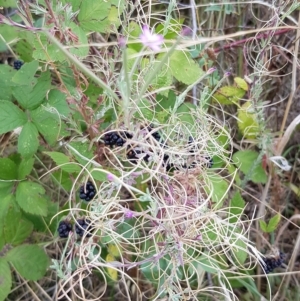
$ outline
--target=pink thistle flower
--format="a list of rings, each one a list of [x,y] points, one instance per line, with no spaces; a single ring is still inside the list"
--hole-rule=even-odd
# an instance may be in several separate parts
[[[144,25],[142,29],[143,33],[140,35],[140,39],[143,45],[155,51],[156,51],[160,50],[161,46],[163,43],[164,39],[162,35],[156,34],[152,34],[149,29],[148,25]]]

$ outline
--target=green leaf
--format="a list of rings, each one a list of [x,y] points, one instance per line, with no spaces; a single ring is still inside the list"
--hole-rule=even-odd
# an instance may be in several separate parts
[[[0,64],[0,83],[1,99],[4,100],[11,100],[12,98],[12,88],[11,86],[12,82],[12,78],[16,72],[11,66],[4,64]]]
[[[103,172],[99,170],[94,170],[91,172],[91,176],[96,180],[105,182],[103,181],[107,181],[107,173]]]
[[[19,71],[13,76],[12,81],[19,86],[32,86],[33,82],[35,84],[36,82],[35,75],[39,65],[38,61],[33,61],[29,63],[25,63]],[[25,96],[27,95],[22,95]]]
[[[17,166],[11,159],[7,158],[0,158],[0,180],[12,180],[17,179]]]
[[[71,31],[72,31],[72,34],[75,34],[78,39],[79,40],[75,42],[73,47],[70,48],[70,53],[71,53],[81,58],[85,58],[88,54],[89,53],[88,40],[86,34],[79,26],[72,22],[71,22],[69,26]],[[80,47],[76,47],[76,45],[80,45]],[[86,45],[84,48],[83,45]]]
[[[36,34],[36,37],[33,44],[34,51],[33,52],[33,57],[37,60],[48,61],[46,62],[51,61],[55,62],[57,61],[62,62],[66,60],[64,53],[55,45],[51,44],[46,36],[42,33],[39,34]]]
[[[242,90],[248,91],[249,89],[247,82],[243,79],[239,77],[235,77],[234,80],[238,87],[244,89]]]
[[[228,183],[224,180],[222,176],[221,176],[217,174],[213,173],[207,175],[207,181],[211,184],[207,186],[205,186],[205,189],[209,194],[212,187],[212,202],[219,208],[221,207],[227,195],[228,187]]]
[[[23,242],[31,233],[33,229],[33,227],[32,223],[27,220],[23,218],[21,211],[15,206],[12,204],[9,209],[7,213],[5,222],[4,227],[4,234],[6,243],[8,243],[14,245],[14,246],[19,244]]]
[[[236,192],[232,198],[230,202],[230,207],[229,205],[230,211],[230,223],[236,223],[243,211],[245,206],[245,202],[241,195],[240,196],[240,192]]]
[[[48,91],[49,90],[51,85],[50,73],[51,72],[47,71],[41,75],[37,82],[33,87],[29,86],[23,86],[19,87],[19,86],[14,87],[13,92],[13,94],[19,103],[24,109],[28,109],[31,110],[35,109],[41,104],[42,104]]]
[[[246,175],[250,175],[250,179],[255,183],[263,183],[263,184],[267,182],[267,176],[263,168],[260,163],[254,168],[253,163],[254,165],[259,155],[257,152],[250,150],[242,150],[244,151],[239,151],[234,154],[232,158],[235,165],[239,167],[242,172]]]
[[[33,168],[34,162],[34,158],[29,158],[25,160],[24,161],[23,159],[18,167],[18,178],[19,180],[23,180],[24,178],[30,174]]]
[[[18,139],[18,151],[22,156],[24,158],[28,158],[33,156],[36,152],[39,146],[38,131],[35,125],[31,122],[27,122],[23,127]]]
[[[101,0],[90,0],[88,1],[83,1],[78,16],[79,23],[81,28],[88,31],[105,32],[106,29],[109,23],[108,17],[110,10],[111,5],[110,5],[109,1]]]
[[[263,232],[269,232],[267,230],[267,226],[266,222],[265,222],[261,220],[259,221],[260,227],[261,228]]]
[[[26,212],[43,216],[47,216],[47,200],[41,195],[44,195],[45,191],[43,187],[39,184],[27,181],[26,181],[19,183],[16,193],[16,198],[17,202],[22,209]]]
[[[88,159],[92,159],[94,156],[94,149],[90,147],[89,143],[85,143],[73,141],[69,144],[83,156]],[[81,159],[83,158],[76,154],[76,152],[71,149],[70,150],[70,151],[75,158],[77,162],[78,162],[83,165],[86,165],[87,161],[88,160]]]
[[[247,250],[247,246],[245,242],[243,240],[239,239],[235,239],[234,241],[231,241],[232,250],[235,256],[236,261],[237,259],[238,264],[243,265],[246,260],[248,255]]]
[[[0,301],[4,301],[10,292],[11,291],[12,283],[11,273],[9,265],[5,259],[5,258],[0,257]]]
[[[40,107],[35,110],[31,111],[31,115],[33,123],[34,123],[38,130],[43,136],[50,145],[53,145],[59,138],[60,129],[61,125],[61,121],[58,116],[57,113],[47,111],[47,109],[42,107]]]
[[[171,71],[172,75],[179,81],[185,84],[189,85],[193,83],[198,80],[200,76],[202,76],[204,72],[200,68],[196,63],[196,62],[191,59],[190,58],[190,54],[187,52],[181,51],[177,50],[179,51],[174,51],[170,58],[170,62],[169,64]]]
[[[40,279],[44,276],[49,265],[49,261],[47,256],[41,248],[36,245],[21,245],[14,248],[7,253],[4,258],[12,264],[19,274],[27,280],[36,281]]]
[[[25,113],[12,103],[8,101],[6,101],[0,100],[0,134],[1,134],[14,130],[14,129],[23,125],[27,122],[27,117]]]
[[[67,103],[66,98],[66,94],[58,90],[51,90],[49,94],[48,95],[48,104],[50,107],[54,107],[58,112],[60,115],[67,116],[70,114],[70,109]]]
[[[270,220],[267,227],[267,231],[265,231],[269,233],[274,231],[276,230],[279,223],[281,219],[281,215],[279,213],[277,214],[273,217]]]
[[[242,105],[242,107],[238,109],[238,128],[247,139],[251,139],[256,138],[259,134],[259,126],[257,121],[257,117],[255,113],[252,105],[251,102],[246,102],[246,103]]]
[[[245,94],[246,93],[244,89],[236,87],[230,86],[225,86],[218,89],[218,90],[213,96],[214,101],[216,101],[221,104],[237,104],[238,102]]]
[[[51,158],[56,164],[59,167],[64,171],[70,173],[76,172],[80,172],[81,168],[75,163],[70,161],[70,158],[62,153],[56,152],[43,152],[47,155],[51,157]]]

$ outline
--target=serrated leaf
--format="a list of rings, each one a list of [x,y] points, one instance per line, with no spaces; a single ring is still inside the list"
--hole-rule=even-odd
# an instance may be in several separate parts
[[[70,161],[70,158],[64,154],[63,153],[55,152],[44,152],[44,153],[52,158],[52,159],[56,164],[59,167],[64,171],[70,173],[76,172],[80,172],[81,168],[75,163]]]
[[[249,88],[247,82],[243,79],[239,77],[235,77],[234,80],[238,87],[246,91],[248,91]]]
[[[70,49],[70,53],[71,53],[81,58],[85,58],[88,55],[89,51],[88,40],[86,34],[79,26],[72,22],[71,22],[69,26],[71,31],[72,31],[72,34],[75,34],[78,41],[74,42],[73,48],[72,46]],[[77,48],[76,45],[77,45],[81,46]],[[84,48],[83,45],[86,45]]]
[[[106,29],[109,23],[108,17],[111,5],[108,1],[102,0],[86,0],[82,2],[78,16],[79,23],[81,28],[88,31],[105,32]]]
[[[33,214],[44,216],[48,215],[47,214],[47,201],[43,196],[45,192],[44,188],[39,184],[27,181],[26,181],[19,183],[19,184],[16,191],[16,198],[17,202],[22,209],[26,212]]]
[[[50,107],[54,107],[58,112],[60,114],[64,116],[68,116],[70,113],[70,109],[67,103],[66,98],[66,94],[61,92],[58,90],[51,90],[49,94],[48,95],[48,104]]]
[[[4,258],[12,264],[19,274],[27,280],[36,281],[40,279],[44,276],[49,265],[49,260],[46,254],[41,248],[36,245],[21,245],[14,248],[7,253]]]
[[[4,226],[4,234],[6,243],[7,243],[11,244],[15,246],[23,242],[31,233],[33,229],[33,227],[32,223],[25,219],[22,215],[21,211],[13,205],[11,205],[7,213]]]
[[[245,202],[240,193],[241,192],[236,192],[232,198],[230,202],[230,207],[229,205],[230,211],[230,223],[236,223],[243,211],[245,206]]]
[[[73,141],[69,144],[83,156],[88,159],[92,159],[94,155],[94,149],[90,147],[89,143],[85,143]],[[88,161],[81,158],[74,150],[73,152],[71,148],[70,151],[75,158],[77,162],[82,163],[80,164],[85,165],[87,162]]]
[[[39,65],[38,61],[33,61],[29,63],[25,63],[19,71],[13,76],[12,81],[20,87],[21,86],[32,86],[32,83],[35,83],[36,81],[34,77]]]
[[[279,213],[277,214],[273,217],[270,220],[267,227],[267,231],[265,231],[269,233],[275,231],[281,219],[281,215]]]
[[[267,176],[261,164],[258,164],[252,171],[253,165],[257,159],[259,154],[257,152],[250,150],[242,150],[244,151],[239,151],[234,154],[232,158],[235,165],[239,167],[242,172],[248,176],[251,171],[250,179],[255,183],[266,183],[267,179]]]
[[[12,98],[12,78],[16,72],[11,66],[4,64],[0,64],[0,83],[1,99],[4,100],[11,100]]]
[[[266,222],[265,222],[261,220],[259,221],[260,227],[261,228],[263,232],[267,232],[267,226]]]
[[[15,163],[10,159],[8,158],[0,158],[0,180],[12,180],[17,179],[17,167]]]
[[[209,174],[207,175],[207,179],[210,185],[204,187],[208,194],[209,192],[210,194],[210,190],[212,187],[212,202],[219,208],[221,207],[226,197],[228,190],[228,184],[223,178],[223,177],[217,174],[213,173],[214,174]]]
[[[203,75],[204,72],[200,68],[198,64],[190,58],[190,54],[188,52],[178,51],[174,51],[170,58],[169,66],[172,74],[177,80],[185,84],[189,85],[195,82],[199,79],[199,77]]]
[[[246,102],[246,103],[242,105],[242,107],[238,109],[238,127],[239,129],[247,139],[251,139],[256,138],[259,134],[259,128],[256,115],[253,111],[253,107],[251,103],[252,102]]]
[[[0,100],[0,134],[1,134],[14,130],[14,129],[23,125],[27,122],[27,117],[25,113],[12,103],[8,101]]]
[[[34,40],[33,47],[35,49],[33,52],[33,57],[37,60],[50,61],[57,62],[55,61],[62,62],[66,60],[64,53],[57,47],[58,46],[52,44],[49,42],[47,37],[42,33],[40,34],[36,34],[36,39]]]
[[[218,91],[213,95],[213,99],[221,104],[237,104],[240,99],[244,96],[246,92],[241,88],[230,86],[225,86],[218,89]]]
[[[12,282],[11,273],[9,265],[5,259],[5,258],[0,257],[0,301],[4,301],[10,292],[12,286]]]
[[[24,161],[23,159],[18,167],[18,178],[19,180],[23,180],[24,178],[30,174],[33,168],[34,162],[34,158],[29,158],[25,160]]]
[[[35,109],[41,104],[42,104],[48,91],[49,90],[51,85],[50,72],[48,71],[43,73],[42,74],[36,83],[33,87],[27,86],[20,86],[22,87],[17,86],[13,88],[13,94],[17,100],[20,105],[25,109],[27,109],[31,110]]]
[[[246,243],[242,240],[240,239],[238,239],[231,243],[233,253],[234,253],[236,259],[241,266],[246,260],[248,255],[247,251],[247,247]]]
[[[27,122],[23,127],[18,139],[18,151],[22,156],[23,158],[27,158],[31,157],[35,154],[37,150],[39,145],[39,141],[38,136],[39,136],[38,131],[35,125],[31,122]]]
[[[61,125],[61,122],[57,114],[58,113],[46,111],[48,110],[47,109],[42,107],[40,107],[35,110],[31,111],[31,115],[33,123],[34,123],[38,130],[43,136],[50,145],[54,144],[59,138],[60,129]]]
[[[107,268],[107,271],[112,280],[115,281],[118,279],[118,273],[116,269],[111,268]],[[109,254],[107,254],[106,259],[107,262],[111,262],[116,260],[115,259],[113,255]]]

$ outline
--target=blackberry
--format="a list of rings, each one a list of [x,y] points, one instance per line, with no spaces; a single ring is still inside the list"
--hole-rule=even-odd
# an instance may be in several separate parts
[[[22,66],[24,63],[23,62],[19,60],[15,60],[13,64],[13,66],[15,70],[19,70]]]
[[[95,196],[96,194],[96,190],[92,182],[90,181],[89,180],[86,184],[86,185],[81,186],[79,190],[79,195],[80,199],[84,200],[88,202],[92,200]]]
[[[131,148],[127,153],[127,158],[130,162],[135,163],[137,163],[137,161],[139,158],[139,156],[137,155],[144,154],[146,155],[143,156],[143,160],[147,162],[148,164],[150,156],[149,154],[146,154],[142,151],[138,149],[134,148]]]
[[[109,147],[117,146],[122,147],[126,141],[127,138],[131,139],[132,137],[132,135],[127,132],[123,132],[119,133],[115,132],[111,132],[104,135],[104,142],[106,146],[111,146]]]
[[[213,158],[211,158],[207,156],[204,158],[207,160],[206,165],[209,169],[210,168],[212,167],[214,163]]]
[[[279,257],[275,258],[275,257],[266,258],[264,259],[265,265],[264,267],[263,265],[263,269],[265,272],[267,274],[271,272],[276,268],[281,266],[283,262],[285,257],[284,253],[280,252]]]
[[[84,236],[85,232],[87,237],[91,237],[92,236],[91,231],[92,233],[93,229],[90,224],[91,223],[90,220],[86,219],[78,219],[76,222],[75,229],[76,233],[81,237]]]
[[[72,230],[72,226],[69,222],[65,221],[61,221],[59,224],[57,231],[58,231],[59,237],[63,238],[67,238],[69,234]]]

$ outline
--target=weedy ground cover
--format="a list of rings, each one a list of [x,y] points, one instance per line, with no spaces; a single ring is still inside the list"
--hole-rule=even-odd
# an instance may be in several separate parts
[[[295,132],[300,120],[298,100],[299,3],[293,1],[216,3],[204,1],[179,1],[68,0],[0,1],[0,50],[3,56],[0,66],[0,128],[1,140],[0,177],[0,300],[299,300],[298,284],[299,216],[299,141]]]

